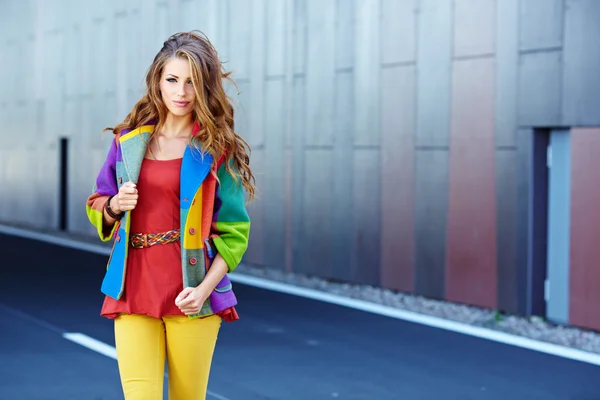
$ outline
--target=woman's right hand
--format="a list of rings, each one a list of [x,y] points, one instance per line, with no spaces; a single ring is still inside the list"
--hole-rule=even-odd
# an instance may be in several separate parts
[[[121,186],[117,195],[112,199],[115,203],[113,209],[119,212],[130,211],[134,209],[137,205],[138,193],[136,186],[133,182],[128,181]]]

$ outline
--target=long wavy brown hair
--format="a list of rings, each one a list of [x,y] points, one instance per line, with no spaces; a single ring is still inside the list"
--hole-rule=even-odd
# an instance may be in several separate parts
[[[166,40],[148,70],[146,77],[146,92],[122,122],[115,126],[104,129],[118,135],[125,129],[133,129],[155,121],[155,132],[159,132],[166,119],[168,110],[162,100],[159,85],[164,66],[171,59],[176,57],[185,59],[189,62],[196,99],[192,117],[193,121],[198,123],[200,131],[191,138],[191,145],[211,154],[216,162],[223,156],[226,169],[236,180],[240,179],[251,201],[255,196],[255,179],[249,166],[251,148],[247,142],[234,131],[234,109],[230,98],[226,93],[222,81],[227,80],[237,87],[230,76],[231,72],[225,71],[215,48],[204,34],[198,31],[176,33]]]

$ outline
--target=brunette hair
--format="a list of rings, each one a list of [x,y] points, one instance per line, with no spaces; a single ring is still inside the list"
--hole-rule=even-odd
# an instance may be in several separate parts
[[[198,31],[175,33],[165,41],[162,48],[155,57],[146,74],[146,92],[123,121],[114,127],[105,128],[117,135],[125,129],[133,129],[155,121],[156,125],[155,132],[158,132],[166,119],[168,110],[162,100],[159,85],[165,64],[172,58],[186,59],[189,63],[196,100],[192,118],[199,126],[199,132],[191,138],[191,145],[209,153],[214,157],[215,163],[223,156],[226,170],[237,180],[241,177],[242,185],[252,200],[255,195],[255,179],[249,166],[250,145],[234,131],[234,110],[230,99],[223,86],[223,80],[229,80],[235,87],[235,83],[230,76],[231,72],[225,71],[215,48],[204,34]]]

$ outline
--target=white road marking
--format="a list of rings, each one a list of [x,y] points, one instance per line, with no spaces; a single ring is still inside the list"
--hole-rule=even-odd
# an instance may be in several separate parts
[[[19,310],[1,303],[0,304],[0,310],[19,318],[35,324],[55,333],[63,335],[61,336],[70,341],[115,360],[117,359],[116,348],[82,333],[69,333],[49,323]],[[208,390],[207,394],[218,400],[232,400],[213,391]]]
[[[116,348],[105,343],[97,340],[91,337],[84,334],[78,333],[64,333],[63,336],[64,338],[89,349],[113,359],[117,360]],[[207,390],[207,394],[219,400],[230,400],[230,399],[215,392]]]
[[[105,343],[97,340],[84,334],[78,333],[64,333],[63,336],[66,339],[89,349],[113,359],[116,360],[117,358],[116,348]]]
[[[229,276],[231,281],[255,287],[311,299],[388,317],[446,330],[548,354],[600,366],[600,354],[593,353],[494,330],[470,325],[441,318],[399,309],[362,300],[345,297],[308,288],[301,287],[235,272]],[[100,246],[79,242],[75,240],[53,236],[49,234],[33,232],[28,230],[0,225],[0,233],[38,240],[65,247],[106,255],[110,254],[110,249]]]

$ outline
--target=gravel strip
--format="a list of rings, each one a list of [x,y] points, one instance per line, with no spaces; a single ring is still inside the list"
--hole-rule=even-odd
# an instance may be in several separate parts
[[[271,280],[318,290],[346,297],[363,300],[400,309],[443,318],[476,326],[487,328],[594,353],[600,354],[600,332],[593,331],[550,323],[537,316],[527,317],[499,314],[494,310],[430,299],[420,296],[396,292],[372,286],[334,282],[325,279],[297,274],[269,268],[264,268],[244,263],[235,270],[242,273]],[[55,231],[50,229],[42,229],[25,224],[3,223],[6,225],[54,235],[88,243],[100,244],[110,248],[110,243],[102,243],[96,237]]]
[[[594,353],[600,354],[600,332],[592,331],[550,323],[538,316],[524,317],[513,315],[499,314],[494,310],[430,299],[420,296],[396,292],[372,286],[333,282],[320,278],[285,272],[279,270],[258,267],[244,263],[237,268],[236,272],[267,279],[313,289],[346,297],[363,300],[404,310],[447,319],[472,325],[504,332]]]

